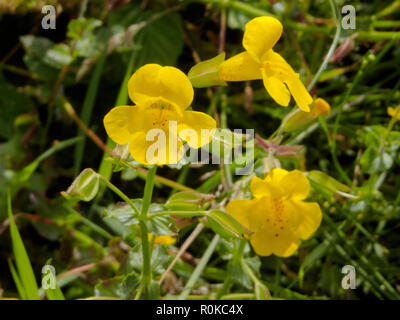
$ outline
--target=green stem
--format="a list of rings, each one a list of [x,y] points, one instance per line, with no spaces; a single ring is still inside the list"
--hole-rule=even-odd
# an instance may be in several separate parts
[[[179,294],[178,300],[185,300],[188,296],[194,285],[206,266],[218,243],[219,239],[219,235],[217,234],[216,234],[205,252],[202,257],[199,263],[196,267],[194,271],[189,279],[180,295]]]
[[[105,183],[107,187],[115,193],[131,207],[135,213],[139,216],[139,212],[138,210],[130,198],[127,196],[119,189],[103,176],[99,174],[98,173],[99,178]]]
[[[151,282],[152,273],[151,272],[151,258],[149,242],[148,237],[148,229],[144,221],[147,219],[147,214],[151,203],[153,190],[154,186],[155,174],[157,169],[157,165],[152,165],[154,166],[150,167],[147,175],[141,211],[141,219],[140,223],[142,246],[143,265],[142,274],[142,285],[146,291]]]
[[[251,269],[248,265],[244,259],[241,259],[241,262],[244,269],[248,274],[254,283],[255,286],[259,286],[260,287],[264,290],[265,294],[265,296],[269,299],[271,299],[271,295],[269,290],[266,285],[265,285],[259,280]]]
[[[111,234],[104,229],[99,226],[83,216],[77,211],[68,205],[63,206],[70,212],[73,214],[84,224],[100,235],[104,237],[109,240],[110,240],[114,237]]]
[[[225,93],[223,93],[221,97],[221,112],[220,121],[221,127],[222,129],[226,129],[228,128],[227,119],[227,98]],[[228,188],[232,188],[233,186],[233,179],[229,164],[223,164],[224,169],[224,173],[226,180],[226,181]]]
[[[156,164],[149,169],[146,179],[146,182],[144,192],[143,201],[141,211],[141,215],[143,219],[146,219],[146,216],[151,203],[152,195],[154,186],[155,176],[155,175],[157,168]]]
[[[139,225],[140,225],[141,234],[142,248],[143,263],[142,270],[142,286],[147,289],[150,284],[151,280],[151,262],[150,249],[148,237],[148,229],[144,221],[140,221]]]
[[[335,18],[336,24],[336,31],[333,42],[332,43],[320,67],[314,77],[306,89],[311,90],[319,78],[322,72],[325,70],[330,58],[334,52],[336,47],[339,40],[340,35],[341,31],[340,22],[338,18],[338,9],[335,1],[334,0],[330,0],[330,3],[334,18]]]

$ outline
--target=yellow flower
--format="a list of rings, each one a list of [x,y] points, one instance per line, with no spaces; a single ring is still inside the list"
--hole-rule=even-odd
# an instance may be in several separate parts
[[[257,177],[253,178],[250,186],[254,199],[250,200],[233,200],[226,206],[226,211],[246,227],[254,232],[250,239],[252,245],[257,255],[266,256],[273,254],[283,257],[287,257],[293,254],[297,249],[300,243],[300,239],[307,239],[314,233],[319,226],[322,218],[321,210],[317,203],[303,201],[308,195],[310,190],[310,186],[309,182],[303,173],[297,170],[289,171],[281,169],[273,169],[263,180]]]
[[[400,120],[400,107],[398,107],[394,108],[389,106],[387,109],[387,112],[389,116],[394,117],[397,119],[395,120]]]
[[[243,40],[243,46],[246,51],[236,55],[222,63],[219,70],[219,76],[221,80],[228,81],[245,81],[250,80],[263,79],[264,86],[273,99],[279,104],[283,106],[288,106],[292,95],[300,109],[306,112],[309,112],[309,106],[313,100],[301,81],[298,74],[291,67],[281,56],[272,49],[281,36],[283,28],[279,20],[271,17],[259,17],[252,20],[246,24]]]
[[[112,109],[104,118],[104,126],[109,137],[119,145],[129,144],[129,152],[135,160],[144,164],[169,164],[178,162],[184,155],[183,141],[187,142],[190,147],[197,149],[209,143],[215,131],[216,121],[205,113],[186,110],[192,102],[194,93],[190,81],[184,73],[173,67],[165,67],[155,64],[147,64],[136,71],[128,82],[128,88],[129,96],[136,106],[118,106]]]
[[[156,236],[154,240],[154,244],[158,244],[169,245],[174,244],[176,241],[176,239],[171,236],[167,235],[159,235],[161,236]],[[153,235],[149,233],[148,236],[148,240],[151,241],[152,241]]]

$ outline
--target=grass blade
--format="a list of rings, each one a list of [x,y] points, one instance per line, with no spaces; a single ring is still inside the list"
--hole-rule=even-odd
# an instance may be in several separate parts
[[[24,287],[23,286],[16,270],[11,260],[8,260],[9,268],[16,286],[21,299],[24,300],[26,300],[27,299]]]
[[[20,281],[19,280],[19,285],[22,285],[26,294],[25,298],[29,300],[39,300],[38,289],[35,276],[28,256],[22,240],[17,227],[13,218],[11,206],[11,196],[9,190],[7,193],[7,202],[9,222],[10,231],[12,243],[13,250],[15,258]]]

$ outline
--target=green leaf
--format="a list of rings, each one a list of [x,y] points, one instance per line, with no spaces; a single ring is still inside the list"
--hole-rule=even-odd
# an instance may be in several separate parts
[[[32,266],[27,253],[24,245],[13,217],[11,206],[11,196],[9,191],[7,197],[8,212],[8,216],[10,225],[10,229],[13,251],[15,259],[18,272],[18,277],[20,280],[18,286],[23,286],[25,294],[25,298],[29,300],[40,300],[38,293],[38,288]]]
[[[33,106],[31,99],[26,95],[22,93],[16,88],[5,80],[2,73],[0,68],[0,138],[11,138],[14,132],[14,123],[18,116],[31,110]]]
[[[127,300],[130,299],[135,299],[136,291],[139,286],[140,282],[140,275],[134,272],[132,272],[126,275],[117,276],[106,280],[101,280],[95,287],[95,293],[97,297],[101,296],[116,297]]]
[[[92,18],[87,19],[85,18],[77,18],[79,19],[74,19],[68,24],[68,28],[67,35],[69,38],[77,40],[82,38],[89,34],[91,34],[94,29],[100,26],[101,26],[102,22],[103,21]]]
[[[23,300],[27,300],[27,298],[24,287],[23,286],[16,270],[11,260],[8,260],[9,268],[12,275],[14,281],[16,285],[18,293],[19,293],[21,299]]]
[[[58,44],[53,47],[47,50],[43,61],[49,65],[50,65],[60,70],[63,66],[68,65],[73,61],[73,58],[70,52],[71,50],[69,46],[65,44]]]
[[[136,67],[140,66],[147,63],[157,63],[163,65],[175,65],[178,58],[182,51],[184,45],[182,20],[180,15],[176,13],[163,14],[164,12],[159,12],[142,9],[140,4],[132,2],[109,14],[109,24],[114,25],[123,25],[125,28],[132,27],[146,21],[146,25],[134,36],[134,44],[137,45],[138,54],[135,59]],[[162,17],[156,18],[159,13]],[[155,18],[151,22],[151,17]]]
[[[54,279],[54,282],[55,288],[51,288],[45,289],[46,297],[47,295],[48,300],[65,300],[65,298],[62,292],[57,283],[56,279]],[[43,273],[42,275],[42,279],[50,275],[47,273]],[[48,272],[52,273],[51,269],[48,269]],[[54,276],[55,278],[55,275]]]
[[[20,40],[23,46],[26,51],[24,58],[24,62],[32,73],[37,74],[40,78],[44,79],[51,85],[57,80],[58,74],[58,70],[45,59],[48,50],[54,47],[54,43],[46,38],[42,37],[38,37],[30,35],[20,37]]]
[[[141,37],[141,49],[139,53],[142,63],[158,63],[162,65],[175,65],[178,58],[182,51],[184,43],[182,29],[183,31],[181,16],[175,13],[171,13],[151,23],[145,27],[139,32],[138,37]]]
[[[304,277],[306,272],[311,268],[314,263],[321,261],[322,257],[324,257],[327,253],[330,247],[330,245],[329,241],[324,241],[312,250],[305,258],[300,266],[299,271],[299,276],[298,274],[299,279],[300,287],[302,287]]]

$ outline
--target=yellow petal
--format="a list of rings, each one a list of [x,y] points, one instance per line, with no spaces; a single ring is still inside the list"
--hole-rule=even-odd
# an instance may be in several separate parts
[[[284,193],[285,198],[290,199],[297,200],[301,200],[305,199],[308,195],[310,191],[310,183],[306,177],[301,171],[297,170],[293,170],[282,177],[279,183]]]
[[[184,111],[182,119],[178,125],[178,129],[179,137],[188,143],[189,146],[196,149],[201,147],[207,144],[211,141],[216,129],[216,121],[210,116],[206,114],[201,112],[191,111]]]
[[[280,187],[271,184],[266,182],[263,180],[255,176],[251,181],[250,186],[251,191],[252,195],[256,198],[259,198],[268,196],[272,196],[278,193],[280,194]]]
[[[261,79],[262,77],[260,66],[260,64],[253,59],[248,52],[242,52],[228,59],[221,64],[219,68],[219,79],[226,81],[243,81]]]
[[[254,199],[252,200],[234,200],[230,201],[226,207],[226,212],[230,214],[244,226],[253,232],[257,232],[262,225],[264,224],[265,220],[265,199]]]
[[[318,117],[318,116],[323,115],[329,115],[330,113],[330,106],[328,102],[321,98],[317,98],[312,105],[311,114]]]
[[[400,120],[400,107],[394,108],[389,106],[387,109],[387,111],[388,115],[392,117],[396,117],[396,119]]]
[[[194,93],[193,88],[189,79],[183,72],[176,68],[172,67],[163,67],[157,64],[147,64],[136,71],[130,79],[128,83],[128,90],[131,100],[138,104],[143,104],[147,99],[160,97],[176,104],[183,109],[187,108],[192,102]]]
[[[182,142],[175,136],[167,131],[155,128],[146,132],[142,131],[135,134],[129,145],[129,149],[130,153],[135,160],[145,165],[154,164],[161,165],[168,164],[172,164],[176,163],[184,157],[184,150]]]
[[[159,244],[158,243],[166,245],[170,245],[175,243],[176,241],[176,239],[168,235],[159,235],[161,236],[156,236],[155,241],[154,239],[155,244]]]
[[[313,101],[312,97],[311,96],[300,79],[298,74],[296,74],[296,75],[290,78],[285,81],[296,103],[301,110],[305,112],[309,112],[310,110],[309,106]]]
[[[106,115],[103,120],[104,126],[107,133],[110,138],[115,142],[122,145],[127,143],[131,140],[133,135],[137,130],[140,123],[140,115],[138,107],[134,106],[119,106],[110,110]]]
[[[278,79],[274,77],[267,77],[264,70],[262,70],[263,76],[263,82],[266,89],[269,94],[276,102],[282,106],[288,106],[291,96],[286,86],[283,82]]]
[[[288,223],[292,226],[292,230],[295,232],[298,237],[304,240],[309,238],[318,228],[322,219],[322,215],[319,204],[314,202],[292,201],[285,201],[286,210],[291,211],[290,218]]]
[[[287,257],[293,254],[297,249],[300,243],[299,239],[288,229],[281,230],[278,234],[274,229],[269,227],[269,225],[265,225],[255,234],[254,234],[250,241],[256,253],[261,256],[267,256],[273,254],[282,257]]]
[[[272,169],[266,176],[263,180],[257,177],[253,178],[250,185],[250,189],[254,197],[257,198],[268,196],[275,198],[279,198],[284,196],[284,191],[281,185],[282,178],[288,174],[288,171],[281,169]]]
[[[281,36],[283,28],[282,24],[276,18],[263,16],[253,19],[245,25],[245,31],[243,39],[243,45],[247,52],[252,56],[255,61],[260,62],[263,55],[268,51],[274,46]]]

